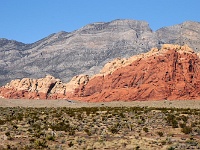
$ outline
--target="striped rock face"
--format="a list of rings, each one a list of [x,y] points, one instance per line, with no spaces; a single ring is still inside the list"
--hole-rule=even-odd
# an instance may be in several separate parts
[[[200,99],[200,60],[199,55],[186,45],[182,46],[176,45],[164,44],[161,49],[154,48],[149,52],[134,56],[128,59],[115,59],[104,66],[99,74],[92,76],[90,79],[88,75],[81,75],[73,77],[69,83],[64,83],[59,79],[57,79],[52,76],[46,76],[45,78],[33,79],[25,78],[21,80],[17,79],[12,81],[4,86],[0,88],[0,96],[6,98],[44,99],[71,99],[94,102],[113,101],[157,100],[175,100],[196,99]]]
[[[172,45],[166,44],[160,50],[156,49],[152,49],[150,52],[131,58],[133,61],[128,60],[124,61],[117,66],[116,65],[117,63],[112,62],[113,65],[107,66],[107,71],[103,68],[103,73],[93,77],[86,85],[83,85],[76,89],[74,97],[77,99],[95,102],[98,101],[117,101],[121,100],[123,101],[146,100],[162,100],[166,99],[170,100],[195,99],[200,99],[200,60],[197,54],[191,49],[187,46]]]

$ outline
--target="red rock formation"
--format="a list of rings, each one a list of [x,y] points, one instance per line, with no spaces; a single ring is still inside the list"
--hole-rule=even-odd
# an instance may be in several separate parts
[[[80,84],[86,84],[90,78],[86,75],[81,75],[73,77],[71,81],[70,82],[66,84],[61,82],[59,79],[56,79],[52,76],[48,75],[44,78],[36,79],[23,78],[22,80],[17,79],[12,81],[4,86],[0,88],[0,96],[4,98],[21,99],[19,98],[28,99],[61,99],[66,97],[66,95],[71,95],[73,92],[75,88],[79,87]]]
[[[200,60],[198,56],[187,46],[169,45],[164,45],[162,49],[158,51],[154,51],[150,54],[139,57],[131,63],[126,66],[120,67],[116,69],[113,73],[105,75],[104,74],[94,77],[85,85],[80,86],[75,92],[76,99],[80,99],[90,101],[117,101],[121,100],[125,101],[144,100],[162,100],[167,99],[171,100],[182,99],[200,99]]]
[[[26,78],[21,80],[14,80],[0,89],[0,96],[7,98],[16,98],[39,99],[58,99],[67,98],[94,102],[99,101],[117,101],[121,100],[123,101],[146,100],[162,100],[167,99],[169,100],[200,99],[200,59],[198,55],[187,46],[171,45],[166,44],[159,50],[155,48],[147,53],[134,56],[128,59],[117,59],[105,65],[100,74],[94,76],[89,80],[88,75],[82,75],[74,77],[70,82],[66,84],[61,82],[60,80],[50,76],[40,79],[30,79]]]

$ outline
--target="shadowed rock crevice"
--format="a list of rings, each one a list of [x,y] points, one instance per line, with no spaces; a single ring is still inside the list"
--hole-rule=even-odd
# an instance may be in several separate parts
[[[46,99],[47,99],[55,85],[56,85],[56,82],[51,84],[50,85],[46,95]],[[64,92],[64,94],[65,94],[65,93]]]

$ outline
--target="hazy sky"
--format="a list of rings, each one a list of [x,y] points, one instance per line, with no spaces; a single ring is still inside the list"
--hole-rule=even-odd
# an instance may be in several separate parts
[[[200,0],[0,0],[0,38],[4,38],[11,39],[19,41],[26,43],[31,43],[41,39],[53,33],[61,31],[65,31],[70,32],[77,29],[90,23],[97,22],[108,22],[117,19],[126,19],[143,20],[147,21],[152,29],[156,30],[162,27],[181,23],[188,20],[200,22]]]

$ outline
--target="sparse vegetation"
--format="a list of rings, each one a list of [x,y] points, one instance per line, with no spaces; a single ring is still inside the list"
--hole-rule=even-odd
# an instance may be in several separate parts
[[[184,126],[182,129],[182,132],[186,134],[188,134],[192,132],[192,128],[188,126]]]
[[[65,108],[67,107],[59,108],[30,108],[14,107],[12,108],[0,108],[0,130],[2,137],[0,137],[3,141],[0,147],[0,149],[72,149],[102,149],[103,147],[120,149],[128,147],[132,149],[151,149],[160,149],[164,146],[168,146],[168,149],[180,149],[185,145],[186,148],[200,149],[200,123],[199,119],[200,114],[200,110],[196,109],[157,108],[139,107],[99,107]]]

